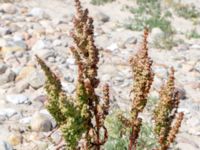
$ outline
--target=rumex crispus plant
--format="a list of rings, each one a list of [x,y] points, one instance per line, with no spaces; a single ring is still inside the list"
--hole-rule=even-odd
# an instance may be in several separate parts
[[[130,63],[132,68],[133,74],[134,83],[132,89],[133,94],[132,101],[132,105],[130,115],[128,119],[121,115],[119,118],[124,125],[131,130],[128,130],[129,134],[129,144],[128,149],[130,150],[134,149],[135,150],[140,146],[138,140],[140,132],[142,125],[142,120],[140,116],[139,116],[143,111],[146,106],[148,98],[148,94],[149,94],[152,83],[153,82],[154,74],[152,70],[152,61],[149,57],[148,54],[147,39],[148,35],[148,31],[149,30],[145,29],[143,42],[141,48],[131,60]],[[174,71],[175,70],[171,69],[171,73],[168,80],[167,84],[162,87],[160,91],[160,100],[157,105],[155,109],[153,118],[155,122],[154,125],[154,130],[155,136],[160,146],[155,145],[154,149],[161,150],[167,150],[172,142],[173,143],[179,128],[183,119],[183,113],[179,113],[177,117],[176,116],[179,103],[179,92],[175,89],[174,80]]]
[[[79,0],[75,0],[77,15],[74,18],[74,28],[71,34],[74,40],[75,46],[72,46],[71,49],[77,64],[78,68],[78,76],[76,90],[76,97],[74,98],[69,96],[64,93],[62,89],[60,80],[56,76],[38,56],[37,59],[41,67],[44,71],[46,75],[47,79],[45,87],[48,95],[48,99],[47,108],[52,115],[55,119],[62,131],[65,139],[67,143],[68,148],[73,150],[78,148],[85,149],[94,149],[99,150],[101,146],[106,142],[107,138],[107,130],[103,123],[105,119],[108,114],[109,104],[109,86],[106,84],[103,89],[104,96],[102,101],[95,91],[99,83],[99,79],[97,79],[97,64],[99,60],[98,53],[98,48],[94,44],[93,24],[93,20],[88,15],[88,10],[83,10]]]
[[[83,10],[80,3],[80,0],[75,0],[76,14],[73,21],[74,25],[71,35],[74,41],[74,45],[70,49],[76,61],[78,73],[75,97],[68,95],[62,88],[60,79],[53,73],[43,60],[36,56],[38,62],[45,73],[47,79],[46,82],[45,87],[48,97],[46,107],[55,119],[57,123],[58,128],[60,128],[67,145],[67,149],[72,150],[78,149],[85,150],[99,150],[107,146],[103,147],[108,139],[109,133],[107,130],[105,123],[106,118],[109,113],[110,102],[109,89],[108,83],[103,88],[103,97],[98,96],[95,90],[98,86],[100,81],[97,76],[99,57],[99,49],[94,45],[93,19],[88,16],[88,9]],[[116,123],[113,127],[113,129],[117,128],[108,140],[113,140],[117,139],[115,145],[114,149],[119,149],[119,147],[131,150],[141,149],[150,144],[151,148],[155,142],[148,142],[138,137],[150,128],[143,130],[145,126],[140,116],[144,109],[147,103],[150,90],[154,76],[152,69],[152,61],[148,54],[148,48],[147,44],[148,30],[145,28],[143,42],[138,52],[130,61],[132,69],[134,82],[132,89],[132,107],[129,118],[119,114],[117,116],[117,120],[110,115],[107,122],[107,127],[113,123],[109,123],[113,118]],[[183,119],[183,113],[179,113],[177,118],[176,116],[179,100],[178,93],[175,89],[173,71],[172,72],[167,83],[167,84],[163,86],[160,92],[160,101],[154,112],[155,127],[154,128],[155,133],[159,146],[155,145],[154,148],[161,150],[166,150],[174,140]],[[107,147],[113,148],[109,143]],[[152,134],[151,129],[147,132]],[[145,141],[145,145],[140,143]]]
[[[144,34],[144,39],[141,48],[134,57],[130,61],[132,69],[134,81],[135,81],[132,88],[133,95],[132,100],[132,105],[130,115],[131,119],[126,119],[125,117],[121,116],[120,120],[121,119],[127,127],[131,128],[129,139],[129,144],[128,149],[131,150],[134,148],[136,150],[137,142],[137,141],[142,123],[142,119],[139,117],[139,113],[141,113],[144,109],[147,103],[148,96],[153,80],[154,74],[151,68],[152,64],[152,62],[148,55],[147,40],[148,35],[148,31],[149,30],[145,29]]]
[[[182,112],[178,113],[178,116],[176,117],[178,107],[179,103],[179,95],[178,91],[175,90],[174,79],[174,70],[172,67],[171,70],[169,78],[167,82],[161,89],[159,95],[160,93],[160,100],[154,111],[155,129],[154,128],[159,144],[160,144],[160,148],[157,149],[160,150],[166,150],[169,148],[170,144],[174,142],[176,135],[183,119],[184,114]],[[175,121],[174,125],[173,126],[173,121]]]
[[[145,106],[146,106],[149,92],[153,81],[154,74],[151,68],[152,64],[152,62],[149,57],[148,54],[147,41],[148,33],[147,28],[144,32],[144,38],[143,42],[142,47],[135,56],[130,60],[131,64],[133,73],[134,81],[132,92],[133,92],[131,116],[131,126],[132,130],[130,136],[129,150],[131,150],[133,146],[136,146],[136,143],[142,122],[141,118],[137,116],[139,115],[139,113],[143,111]]]

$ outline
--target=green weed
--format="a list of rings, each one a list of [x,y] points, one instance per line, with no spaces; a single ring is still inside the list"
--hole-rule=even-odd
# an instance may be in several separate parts
[[[187,32],[186,36],[188,39],[194,38],[192,39],[199,39],[200,37],[200,33],[195,29],[191,30],[188,34]]]
[[[116,1],[114,0],[92,0],[91,3],[95,5],[102,5],[106,3]]]
[[[131,23],[126,24],[125,26],[129,29],[137,31],[141,31],[146,27],[150,29],[151,30],[154,28],[160,28],[164,33],[164,37],[152,45],[157,48],[170,49],[174,46],[174,40],[173,38],[174,30],[172,27],[171,23],[170,18],[172,15],[170,11],[162,11],[161,5],[161,1],[157,0],[137,0],[138,8],[134,9],[135,8],[129,8],[130,12],[133,13],[134,17]]]
[[[104,149],[107,150],[127,150],[128,141],[129,141],[128,137],[128,133],[129,129],[126,128],[120,120],[121,119],[118,119],[119,116],[122,112],[118,110],[115,110],[114,112],[107,117],[105,124],[108,130],[109,138],[107,142],[104,146]],[[137,146],[137,150],[147,150],[155,148],[157,145],[156,139],[154,135],[153,130],[152,124],[146,122],[146,123],[144,122],[141,128],[141,131],[139,137]]]
[[[195,19],[199,18],[200,14],[200,11],[198,10],[197,9],[194,5],[185,5],[181,4],[183,5],[176,5],[175,10],[178,16],[182,17],[186,19]]]

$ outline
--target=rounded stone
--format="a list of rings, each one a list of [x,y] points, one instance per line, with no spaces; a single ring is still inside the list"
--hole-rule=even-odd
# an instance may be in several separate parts
[[[0,141],[0,150],[13,150],[12,146],[8,143],[4,141]]]
[[[16,104],[22,104],[28,102],[28,99],[30,99],[26,96],[22,94],[9,94],[7,95],[6,96],[6,100],[11,103]]]
[[[0,63],[0,74],[6,73],[5,72],[7,68],[7,65],[3,63]]]
[[[149,42],[152,43],[153,43],[160,40],[164,38],[164,32],[159,28],[153,28],[149,37]]]
[[[36,72],[33,73],[30,77],[30,78],[28,82],[31,86],[32,87],[35,89],[37,89],[43,86],[45,82],[45,77],[43,73],[41,72],[36,71]]]
[[[36,8],[38,7],[34,8],[30,11],[29,15],[30,14],[32,16],[37,17],[41,19],[46,18],[48,18],[48,16],[42,8]]]
[[[95,13],[94,16],[95,20],[96,20],[100,22],[105,23],[109,21],[110,19],[111,18],[104,13],[99,11],[95,12],[93,13]]]
[[[52,130],[52,123],[48,116],[44,114],[40,113],[36,112],[38,113],[35,113],[31,121],[31,128],[33,131],[42,132],[48,132]]]
[[[6,13],[12,14],[16,13],[17,10],[14,4],[9,3],[6,3],[2,4],[0,9],[4,10],[2,11]]]
[[[15,77],[15,74],[12,70],[8,69],[2,74],[1,73],[0,80],[0,85],[2,85],[12,81],[14,81]],[[2,71],[4,71],[3,69]]]

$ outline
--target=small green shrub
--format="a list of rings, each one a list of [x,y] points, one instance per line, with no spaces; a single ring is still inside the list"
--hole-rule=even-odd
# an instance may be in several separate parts
[[[154,134],[153,129],[153,125],[149,122],[144,122],[142,125],[138,140],[137,149],[138,150],[149,150],[154,149],[158,146],[155,135]]]
[[[128,142],[128,138],[126,130],[127,130],[121,121],[120,122],[119,116],[122,112],[119,110],[115,110],[106,118],[105,123],[105,125],[107,128],[109,136],[107,143],[104,145],[104,149],[107,150],[126,150],[127,148]]]
[[[188,39],[194,38],[192,39],[199,39],[200,37],[200,33],[197,33],[199,32],[195,29],[191,30],[188,34],[187,32],[186,36]]]
[[[179,4],[178,6],[178,3],[175,7],[175,10],[178,16],[182,17],[186,19],[195,19],[199,18],[200,14],[200,11],[198,10],[197,9],[194,5],[187,5]]]
[[[131,23],[125,24],[125,26],[129,29],[138,31],[142,31],[145,27],[149,28],[151,30],[154,28],[160,28],[164,33],[164,37],[152,45],[157,48],[170,49],[175,45],[173,37],[174,31],[174,30],[172,27],[170,19],[171,15],[172,15],[170,11],[162,11],[161,5],[161,1],[157,0],[151,0],[153,1],[147,0],[137,0],[138,8],[134,9],[135,8],[129,8],[130,12],[134,14],[134,17]]]
[[[169,50],[173,48],[173,47],[177,45],[177,41],[174,40],[173,34],[169,34],[165,33],[164,37],[159,40],[153,42],[153,46],[156,48],[160,48]]]
[[[146,0],[137,0],[138,7],[136,9],[132,8],[129,8],[130,12],[134,14],[135,21],[135,23],[133,19],[133,23],[130,24],[131,29],[136,30],[142,31],[145,28],[143,27],[147,27],[150,29],[157,27],[161,29],[165,32],[172,32],[171,22],[169,21],[169,17],[171,17],[171,12],[167,11],[162,12],[161,3],[159,0],[154,0],[150,1]]]
[[[123,113],[119,110],[114,110],[107,118],[105,122],[105,124],[108,130],[109,137],[107,142],[104,146],[104,149],[107,150],[127,150],[128,143],[129,129],[126,128],[119,118],[119,115]],[[154,135],[153,128],[151,123],[144,122],[141,128],[141,130],[139,136],[137,147],[137,150],[147,150],[155,148],[157,145],[156,139]]]
[[[91,0],[91,3],[95,5],[102,5],[106,3],[116,1],[114,0]]]

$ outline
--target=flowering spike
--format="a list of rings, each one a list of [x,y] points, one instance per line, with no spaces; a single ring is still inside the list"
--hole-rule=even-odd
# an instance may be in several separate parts
[[[178,132],[180,127],[183,120],[184,114],[183,112],[180,112],[177,117],[176,120],[175,124],[170,131],[168,137],[167,142],[168,140],[168,148],[172,142],[173,143],[176,137],[176,135]]]
[[[144,31],[143,42],[141,46],[141,47],[137,53],[130,61],[132,69],[134,81],[132,92],[133,92],[132,104],[131,115],[131,122],[132,130],[130,135],[129,146],[129,150],[132,150],[132,146],[136,148],[137,139],[139,134],[140,128],[142,121],[139,117],[138,119],[138,114],[143,111],[143,110],[146,105],[148,96],[153,80],[154,74],[151,67],[152,65],[152,61],[149,57],[148,54],[147,39],[148,35],[148,31],[146,28]]]
[[[103,105],[102,108],[103,106],[104,115],[108,115],[109,111],[109,109],[110,105],[109,107],[110,101],[110,96],[109,92],[110,94],[109,89],[109,85],[107,84],[105,84],[103,88],[104,99],[103,97],[104,101]]]
[[[132,115],[133,119],[137,118],[139,112],[142,112],[145,106],[146,106],[148,94],[150,90],[153,80],[154,74],[151,67],[152,65],[152,61],[149,57],[148,54],[147,41],[148,31],[149,30],[145,29],[144,34],[144,38],[143,43],[141,47],[142,47],[137,53],[131,60],[131,64],[132,68],[134,81],[133,88],[132,90],[134,95],[133,94],[132,103],[133,101],[132,108]]]
[[[44,72],[47,79],[45,84],[45,88],[48,94],[48,99],[47,106],[46,106],[49,111],[53,116],[58,124],[61,124],[65,119],[65,117],[60,110],[59,103],[59,95],[62,91],[62,89],[60,81],[57,77],[50,69],[45,63],[44,61],[37,56],[36,55],[37,60],[41,67]]]
[[[183,119],[183,113],[180,113],[178,117],[174,127],[172,127],[173,123],[174,120],[177,113],[177,110],[179,102],[179,93],[175,90],[174,75],[174,70],[172,67],[171,70],[167,83],[164,85],[162,87],[159,93],[160,95],[160,100],[157,106],[154,111],[155,128],[154,129],[155,133],[157,136],[158,141],[160,145],[160,146],[159,150],[167,150],[170,145],[174,140],[175,136],[177,133],[180,126],[181,122]]]

